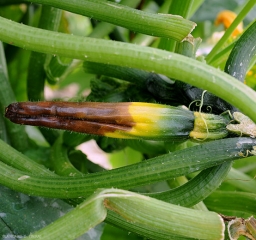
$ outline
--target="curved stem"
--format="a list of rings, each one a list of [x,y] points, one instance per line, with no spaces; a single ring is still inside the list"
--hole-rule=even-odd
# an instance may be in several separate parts
[[[75,198],[83,196],[87,196],[98,188],[105,188],[114,187],[127,189],[160,181],[202,170],[222,163],[226,161],[230,161],[241,158],[239,153],[249,150],[254,146],[256,141],[249,138],[233,138],[231,139],[224,139],[203,144],[172,153],[167,154],[145,161],[124,167],[98,173],[90,174],[83,177],[67,177],[39,176],[34,173],[23,172],[8,166],[0,161],[0,183],[12,189],[29,194],[48,197],[67,198]],[[5,158],[4,154],[1,158]]]
[[[46,54],[37,52],[32,52],[30,56],[30,60],[28,68],[27,85],[27,92],[28,98],[30,101],[34,101],[43,100],[44,98],[44,90],[45,78],[46,78],[44,66],[46,58]],[[41,15],[38,26],[39,28],[44,29],[55,31],[57,31],[59,26],[62,11],[59,9],[54,8],[46,6],[42,7]]]
[[[111,41],[100,39],[94,39],[52,32],[22,25],[0,17],[0,39],[6,42],[26,49],[74,58],[97,62],[137,68],[166,75],[178,80],[183,81],[200,88],[205,89],[214,94],[222,98],[239,109],[254,121],[256,121],[256,92],[227,74],[203,63],[181,55],[161,50],[138,46],[131,44]]]
[[[38,4],[48,5],[65,10],[79,14],[102,21],[107,22],[127,28],[133,31],[155,36],[170,38],[172,38],[178,41],[182,40],[193,30],[196,25],[195,23],[178,16],[162,14],[155,14],[134,9],[114,2],[97,0],[82,0],[84,1],[76,0],[71,1],[69,0],[33,0],[27,2],[40,3]]]
[[[0,93],[0,114],[3,115],[5,107],[11,103],[12,102],[16,101],[14,93],[10,84],[7,72],[7,68],[6,64],[4,51],[3,46],[1,41],[0,43],[0,84],[1,88]],[[4,129],[3,129],[3,133],[2,137],[7,141],[8,137],[12,145],[13,146],[20,151],[23,151],[27,150],[28,146],[28,140],[27,135],[23,126],[19,126],[14,124],[9,121],[6,121],[6,133]],[[1,123],[3,128],[3,125],[5,123]]]

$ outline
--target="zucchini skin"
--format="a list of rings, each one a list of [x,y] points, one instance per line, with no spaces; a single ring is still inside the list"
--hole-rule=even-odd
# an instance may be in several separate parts
[[[48,127],[77,132],[117,138],[134,139],[155,140],[159,141],[166,140],[187,139],[189,136],[196,139],[219,139],[227,136],[226,123],[226,119],[221,116],[210,114],[196,113],[180,107],[174,107],[166,105],[140,102],[103,103],[95,102],[52,102],[21,102],[10,104],[6,109],[5,116],[15,123],[36,126]]]
[[[149,73],[146,79],[146,88],[149,93],[152,94],[155,99],[159,102],[165,103],[169,104],[173,106],[186,105],[190,104],[189,103],[180,90],[175,83],[176,82],[169,79],[167,77],[164,81],[163,76],[153,73]]]
[[[232,113],[238,110],[231,105],[231,104],[209,92],[205,92],[203,99],[202,111],[205,112],[209,112],[216,114],[220,114],[228,110],[232,112]],[[178,81],[176,81],[175,84],[180,90],[181,91],[185,99],[186,97],[186,103],[190,104],[191,102],[195,101],[199,101],[202,99],[202,95],[204,91],[205,90],[196,87],[189,84]],[[191,105],[190,109],[194,111],[198,111],[199,107],[195,104],[194,104],[192,105]]]

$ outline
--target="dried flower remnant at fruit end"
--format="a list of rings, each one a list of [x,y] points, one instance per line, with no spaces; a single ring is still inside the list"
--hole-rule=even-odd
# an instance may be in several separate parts
[[[22,102],[10,104],[6,109],[5,116],[10,120],[15,123],[27,125],[47,127],[77,132],[100,135],[103,135],[107,132],[112,132],[118,129],[121,131],[129,131],[132,123],[132,119],[126,110],[129,103],[124,103],[118,108],[114,107],[116,104],[106,103],[102,104],[90,102],[83,103],[73,102],[50,102]],[[120,110],[124,116],[125,117],[121,117]]]
[[[229,27],[237,16],[234,12],[227,10],[223,10],[225,11],[221,11],[217,16],[215,21],[215,25],[217,26],[221,24],[223,24],[225,29],[229,28]],[[243,32],[243,23],[241,22],[236,28],[233,32],[232,35],[234,37],[235,37]]]

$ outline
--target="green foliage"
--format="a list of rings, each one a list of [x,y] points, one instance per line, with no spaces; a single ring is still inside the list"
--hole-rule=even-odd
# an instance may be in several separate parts
[[[255,215],[256,187],[255,137],[250,134],[256,120],[255,19],[255,0],[234,1],[155,1],[123,0],[119,2],[98,0],[70,1],[52,0],[12,1],[0,0],[0,111],[0,238],[20,238],[108,240],[109,239],[221,239],[228,238],[229,230],[236,233],[236,228],[227,225],[228,221]],[[238,130],[222,135],[222,139],[211,141],[207,139],[210,129],[206,125],[206,138],[201,141],[187,139],[166,141],[120,139],[41,128],[29,127],[14,124],[4,118],[5,108],[11,103],[17,101],[53,100],[104,102],[136,102],[159,103],[174,106],[183,105],[201,116],[212,111],[223,118],[223,111],[228,109],[233,121],[228,124]],[[218,12],[226,9],[236,12],[239,16],[218,42],[209,44],[209,39],[218,28],[213,25]],[[255,239],[254,218],[244,221],[252,225],[245,226],[248,239]],[[235,38],[229,37],[243,18],[246,27],[241,35]],[[246,131],[240,130],[238,115],[247,118]],[[166,13],[183,16],[168,15]]]

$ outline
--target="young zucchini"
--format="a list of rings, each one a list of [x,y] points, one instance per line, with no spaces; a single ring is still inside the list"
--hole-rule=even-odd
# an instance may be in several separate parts
[[[116,138],[137,139],[160,140],[185,139],[189,137],[202,140],[211,139],[217,139],[225,137],[228,133],[226,129],[227,121],[223,116],[194,112],[188,110],[180,107],[173,107],[166,105],[147,103],[135,102],[109,103],[87,102],[21,102],[12,104],[7,107],[5,116],[15,123],[28,125],[48,127],[90,134],[94,134],[104,136]]]

